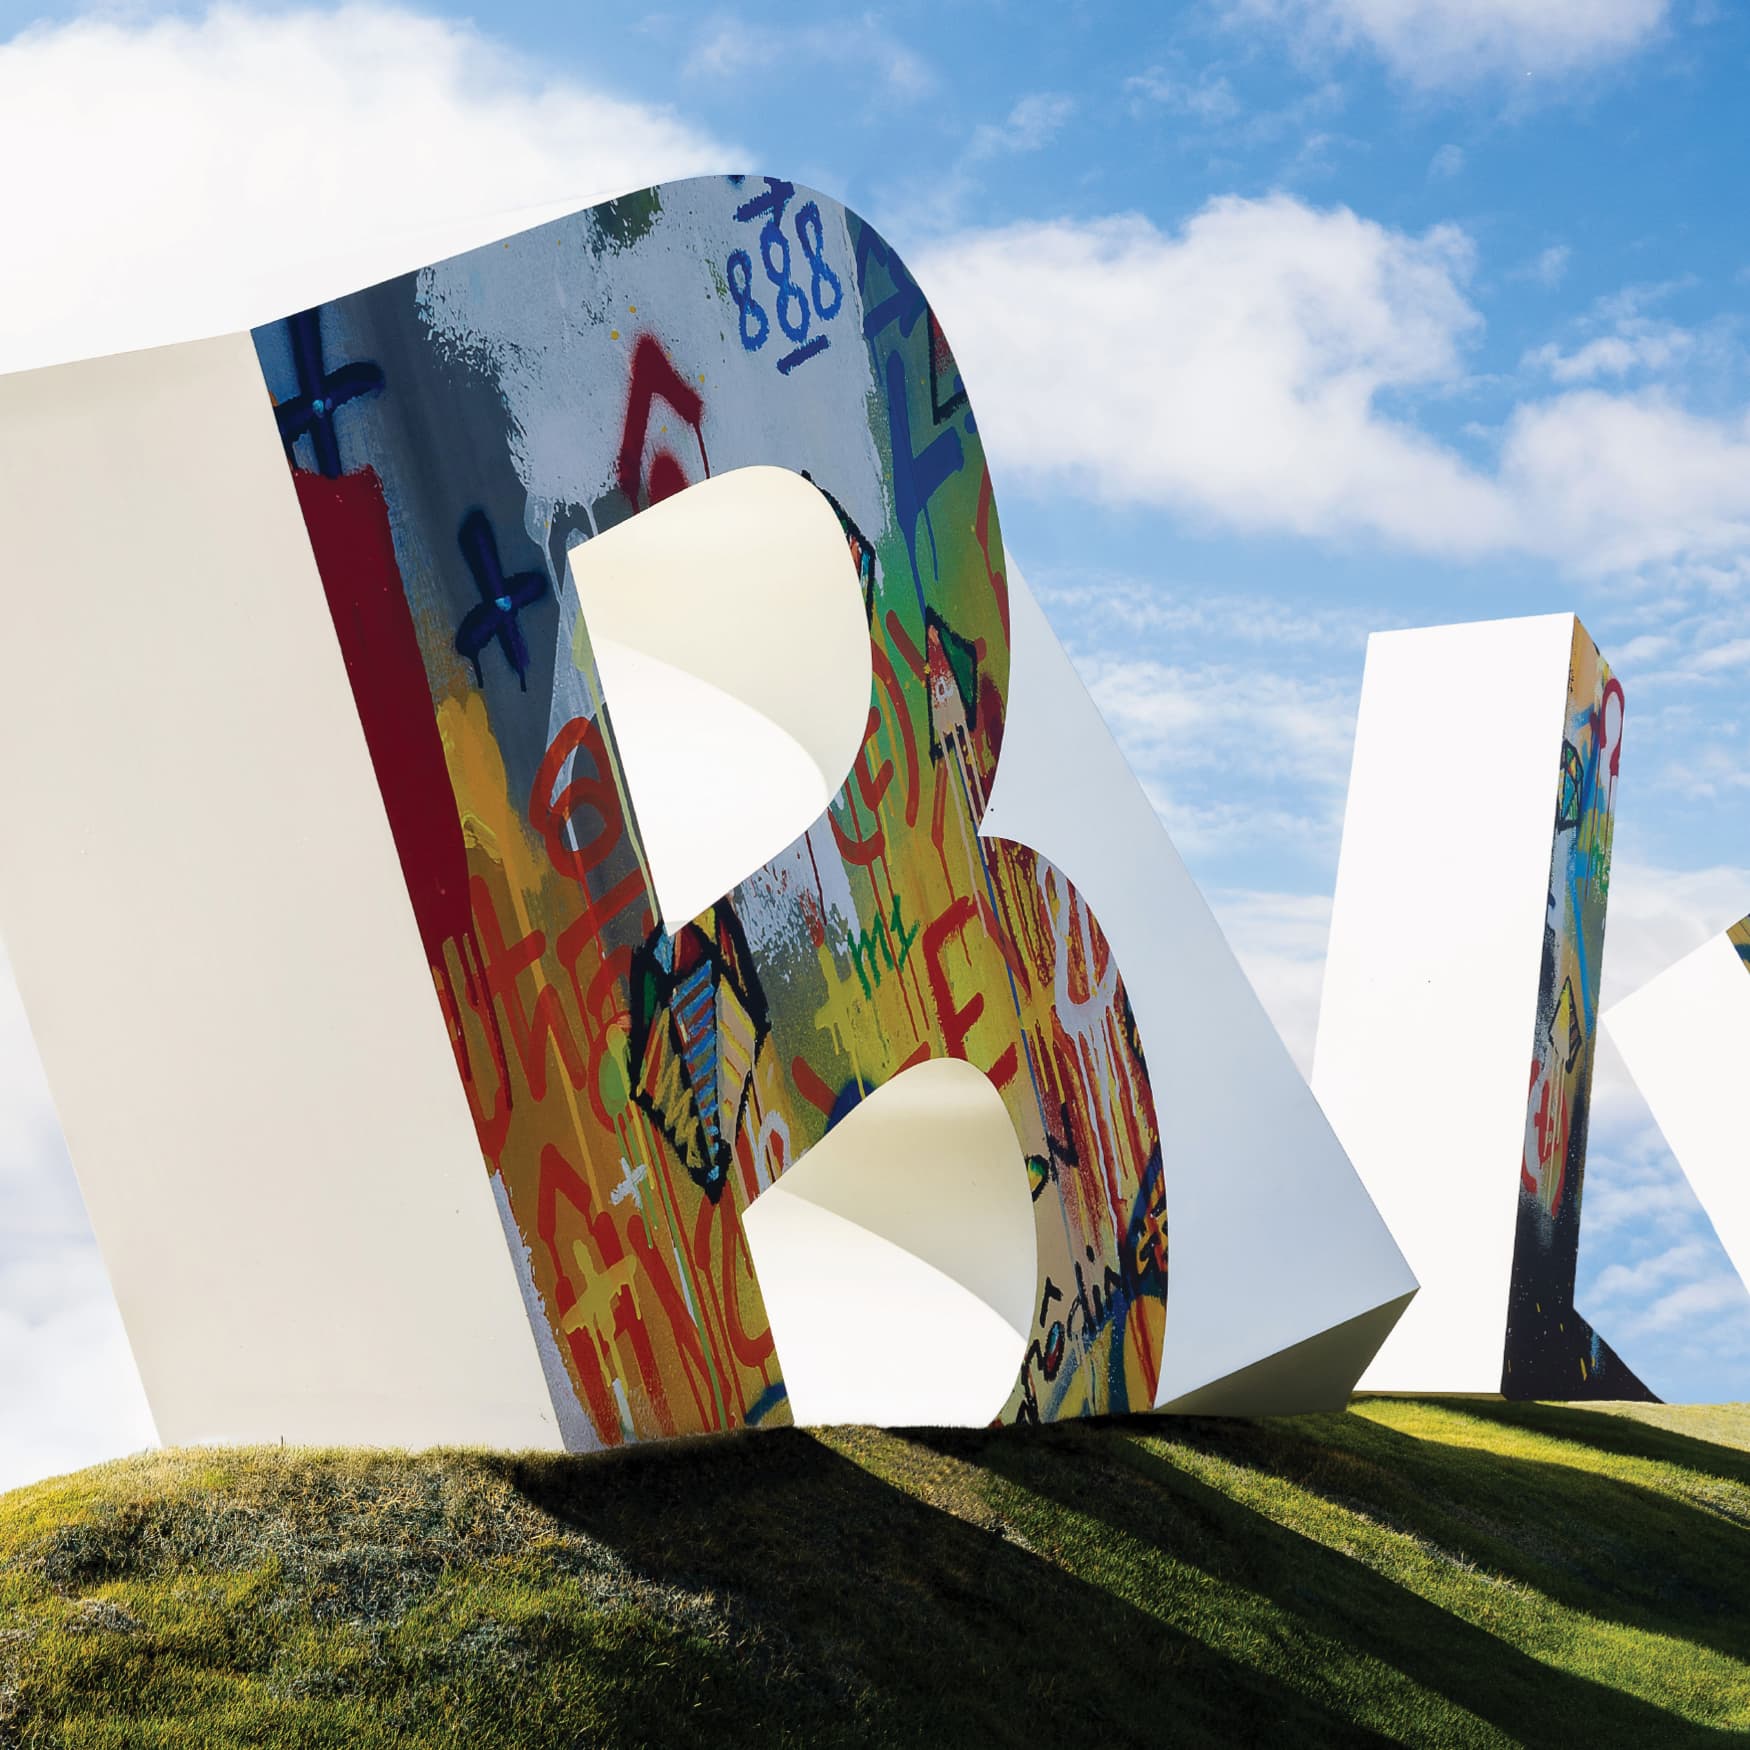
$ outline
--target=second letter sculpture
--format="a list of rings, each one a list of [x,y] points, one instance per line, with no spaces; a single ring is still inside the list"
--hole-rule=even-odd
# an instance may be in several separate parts
[[[1624,694],[1584,628],[1572,614],[1376,634],[1369,643],[1335,898],[1313,1076],[1314,1089],[1422,1282],[1422,1290],[1361,1381],[1372,1389],[1501,1393],[1511,1398],[1644,1398],[1648,1391],[1577,1311],[1573,1302]]]

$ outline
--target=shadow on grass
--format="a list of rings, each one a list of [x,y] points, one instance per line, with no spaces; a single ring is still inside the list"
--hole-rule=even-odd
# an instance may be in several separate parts
[[[787,1431],[603,1458],[486,1461],[529,1500],[561,1524],[610,1545],[634,1570],[659,1583],[728,1593],[758,1628],[764,1668],[740,1672],[772,1734],[807,1743],[896,1741],[950,1744],[1385,1743],[1289,1684],[1210,1649],[1166,1620],[1077,1577],[1005,1535],[1001,1524],[974,1525],[889,1483],[807,1434]],[[700,1728],[718,1736],[737,1722],[706,1718]],[[1016,1454],[1032,1450],[1026,1437],[1009,1437]]]
[[[1453,1443],[1429,1427],[1412,1434],[1360,1415],[1289,1420],[1250,1428],[1196,1422],[1159,1432],[1378,1518],[1572,1609],[1646,1631],[1671,1635],[1740,1659],[1750,1650],[1750,1526],[1743,1521],[1750,1462],[1731,1450],[1609,1416],[1550,1405],[1462,1404],[1437,1406],[1444,1414],[1522,1429],[1616,1456],[1668,1465],[1687,1474],[1672,1480],[1676,1493],[1549,1458],[1507,1454]],[[1710,1479],[1726,1484],[1710,1500]]]
[[[29,1719],[82,1745],[289,1742],[338,1750],[394,1742],[515,1747],[707,1742],[749,1744],[1488,1744],[1703,1745],[1726,1737],[1622,1691],[1607,1657],[1628,1661],[1673,1704],[1703,1712],[1710,1682],[1744,1702],[1725,1655],[1743,1660],[1750,1605],[1749,1455],[1646,1425],[1556,1406],[1409,1402],[1398,1412],[1251,1422],[1151,1418],[1033,1430],[738,1435],[581,1459],[479,1454],[241,1454],[183,1469],[160,1462],[93,1487],[85,1507],[18,1548],[0,1586],[53,1632],[0,1633],[0,1744],[30,1742]],[[1508,1457],[1509,1427],[1573,1444]],[[1588,1451],[1634,1462],[1605,1477],[1582,1468]],[[1599,1631],[1598,1618],[1668,1641]]]
[[[1127,1428],[1051,1430],[1030,1442],[946,1433],[913,1435],[932,1447],[974,1460],[1018,1488],[1104,1522],[1153,1554],[1219,1551],[1222,1579],[1289,1615],[1301,1635],[1341,1642],[1358,1659],[1376,1659],[1519,1742],[1643,1746],[1744,1742],[1742,1735],[1702,1727],[1608,1685],[1555,1668],[1423,1598],[1362,1562],[1253,1510],[1149,1451],[1142,1439],[1182,1432],[1171,1425],[1116,1440]],[[1248,1463],[1244,1425],[1228,1423],[1182,1427],[1190,1443],[1215,1432],[1222,1457]],[[1273,1431],[1255,1427],[1248,1432],[1267,1440]]]

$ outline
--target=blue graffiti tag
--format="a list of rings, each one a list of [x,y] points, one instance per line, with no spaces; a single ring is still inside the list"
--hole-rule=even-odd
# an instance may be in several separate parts
[[[384,387],[384,372],[374,363],[359,360],[328,371],[323,360],[319,310],[311,309],[289,318],[286,323],[298,392],[275,407],[275,418],[289,458],[298,438],[308,436],[318,471],[326,478],[339,478],[343,470],[333,419],[336,408],[359,396],[379,392]]]
[[[483,600],[466,614],[455,636],[455,648],[473,667],[477,684],[483,684],[482,654],[487,644],[496,640],[525,691],[529,652],[518,621],[520,611],[542,600],[549,591],[545,574],[531,571],[504,577],[492,525],[478,507],[467,514],[458,533],[458,544]]]
[[[761,222],[757,240],[761,267],[775,294],[773,309],[779,329],[794,345],[775,361],[778,372],[787,376],[796,367],[828,349],[830,342],[826,333],[810,333],[816,320],[824,324],[836,317],[843,303],[843,284],[826,257],[824,229],[817,201],[803,202],[792,218],[792,229],[810,275],[807,291],[793,276],[794,262],[791,243],[783,228],[784,215],[796,190],[791,182],[767,177],[765,191],[743,202],[734,211],[738,223]],[[739,313],[739,335],[744,351],[761,350],[770,334],[771,316],[754,294],[753,258],[746,249],[736,249],[727,257],[725,271],[730,296]]]

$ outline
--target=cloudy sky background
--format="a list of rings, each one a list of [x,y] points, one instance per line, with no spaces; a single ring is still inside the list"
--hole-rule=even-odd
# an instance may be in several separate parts
[[[1750,663],[1750,252],[1742,220],[1750,16],[1713,0],[1192,0],[1175,7],[939,0],[809,13],[790,6],[607,8],[501,0],[484,26],[451,9],[131,8],[98,14],[0,3],[0,370],[236,327],[281,311],[296,273],[378,252],[383,272],[458,218],[513,212],[505,230],[617,190],[695,171],[768,170],[820,185],[868,215],[903,249],[945,321],[979,409],[1011,544],[1303,1066],[1309,1061],[1364,643],[1377,627],[1577,609],[1625,681],[1629,706],[1605,979],[1607,1004],[1750,909],[1750,723],[1739,704]],[[152,1429],[10,980],[0,975],[0,1487],[148,1443]],[[1599,1057],[1579,1304],[1653,1386],[1674,1399],[1750,1398],[1750,1302],[1607,1044]],[[1486,686],[1431,724],[1430,763],[1461,755],[1463,714],[1488,710]]]

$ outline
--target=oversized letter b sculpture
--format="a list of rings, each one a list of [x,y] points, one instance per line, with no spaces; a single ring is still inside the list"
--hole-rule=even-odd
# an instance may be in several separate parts
[[[856,215],[785,180],[729,177],[652,188],[237,334],[0,379],[6,541],[19,575],[56,580],[18,598],[12,637],[38,655],[0,695],[0,915],[92,1220],[162,1438],[571,1447],[793,1421],[1020,1422],[1129,1410],[1248,1414],[1339,1408],[1416,1282],[1004,546],[974,408],[938,322],[898,256]]]
[[[562,1420],[603,1443],[788,1419],[784,1377],[742,1226],[748,1204],[875,1090],[926,1058],[960,1057],[983,1071],[1004,1101],[1031,1180],[1038,1264],[1014,1386],[982,1414],[1029,1420],[1153,1405],[1166,1317],[1166,1215],[1157,1113],[1118,966],[1088,909],[1059,870],[1026,848],[978,834],[1000,756],[1009,663],[1008,602],[1000,531],[973,411],[940,328],[898,257],[856,216],[785,181],[712,178],[650,190],[258,330],[256,340],[482,1150],[500,1185]],[[874,682],[863,743],[823,818],[694,919],[658,916],[612,716],[567,568],[573,550],[710,477],[761,464],[805,474],[832,507],[851,563],[819,587],[861,584]],[[774,625],[763,660],[800,660]]]

